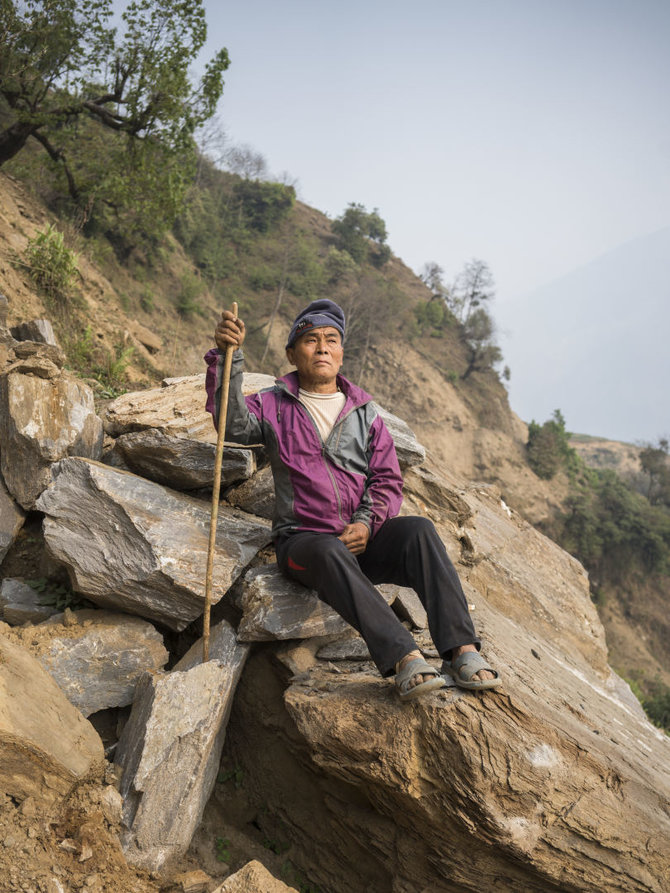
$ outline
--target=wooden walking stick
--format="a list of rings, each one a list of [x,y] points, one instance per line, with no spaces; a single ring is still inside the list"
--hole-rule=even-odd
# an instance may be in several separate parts
[[[212,577],[217,527],[222,464],[227,414],[228,399],[232,361],[234,345],[228,343],[225,350],[222,383],[221,384],[213,487],[205,589],[205,603],[203,619],[203,663],[209,661],[209,647]],[[238,314],[238,304],[233,301],[232,310],[235,321]]]

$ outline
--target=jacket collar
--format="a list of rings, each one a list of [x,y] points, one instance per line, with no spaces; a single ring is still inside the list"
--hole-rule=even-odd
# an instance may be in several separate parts
[[[372,396],[356,385],[351,382],[339,373],[337,376],[337,386],[344,393],[348,404],[350,401],[353,406],[358,407],[373,400]],[[293,371],[282,377],[276,380],[276,385],[294,397],[298,399],[299,391],[299,381],[297,371]]]

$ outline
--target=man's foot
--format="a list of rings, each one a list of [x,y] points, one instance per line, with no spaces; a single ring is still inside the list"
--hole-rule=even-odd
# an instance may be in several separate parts
[[[470,645],[460,646],[452,650],[451,659],[452,662],[463,653],[472,652],[477,652],[476,645],[472,644]],[[496,674],[488,670],[483,669],[473,674],[472,679],[474,681],[482,681],[491,680],[496,678]]]
[[[443,661],[442,670],[445,678],[450,677],[458,687],[471,690],[485,690],[497,688],[503,683],[499,674],[490,666],[474,646],[462,646],[452,650],[451,659]]]
[[[401,659],[401,661],[397,663],[395,669],[397,674],[398,673],[403,670],[408,663],[413,660],[422,658],[421,652],[418,650],[414,650]],[[424,682],[429,680],[432,676],[421,674],[416,674],[408,681],[407,686],[408,688],[412,688]]]
[[[415,650],[404,657],[396,666],[395,687],[401,700],[410,700],[430,692],[444,687],[444,678],[438,670],[430,665],[424,660],[419,651]]]

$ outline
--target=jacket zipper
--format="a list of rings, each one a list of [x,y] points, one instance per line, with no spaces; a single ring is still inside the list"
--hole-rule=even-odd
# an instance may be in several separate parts
[[[313,426],[321,445],[321,454],[324,461],[324,465],[335,494],[339,518],[341,523],[345,524],[342,512],[342,502],[338,487],[333,474],[329,466],[330,457],[327,452],[326,445],[317,426],[316,422],[306,406],[297,398],[293,395],[291,395],[296,401],[307,415]],[[350,412],[353,411],[354,406]]]
[[[327,442],[331,439],[336,428],[338,428],[338,444],[341,433],[343,421],[353,412],[362,406],[367,404],[369,401],[354,405],[342,416],[338,418],[325,443],[313,417],[306,406],[293,394],[285,388],[280,388],[280,399],[286,393],[296,401],[305,412],[313,425],[318,438],[322,445],[321,453],[327,473],[332,484],[336,499],[338,510],[338,515],[341,523],[346,524],[342,514],[342,502],[338,487],[333,474],[328,464],[338,465],[330,457],[327,451]],[[280,421],[281,409],[281,405],[278,409],[277,420]]]

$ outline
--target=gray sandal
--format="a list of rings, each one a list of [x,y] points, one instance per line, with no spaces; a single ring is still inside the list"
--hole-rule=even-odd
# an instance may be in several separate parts
[[[443,661],[442,672],[452,678],[458,687],[471,690],[485,690],[499,687],[502,683],[500,676],[484,659],[478,652],[464,652],[452,661]],[[483,680],[471,678],[480,670],[487,670],[495,674],[495,678]]]
[[[410,700],[429,692],[444,687],[444,681],[439,671],[430,665],[422,658],[415,658],[407,663],[404,668],[395,675],[395,686],[401,700]],[[417,675],[430,675],[432,678],[414,686],[409,685],[412,678]]]

